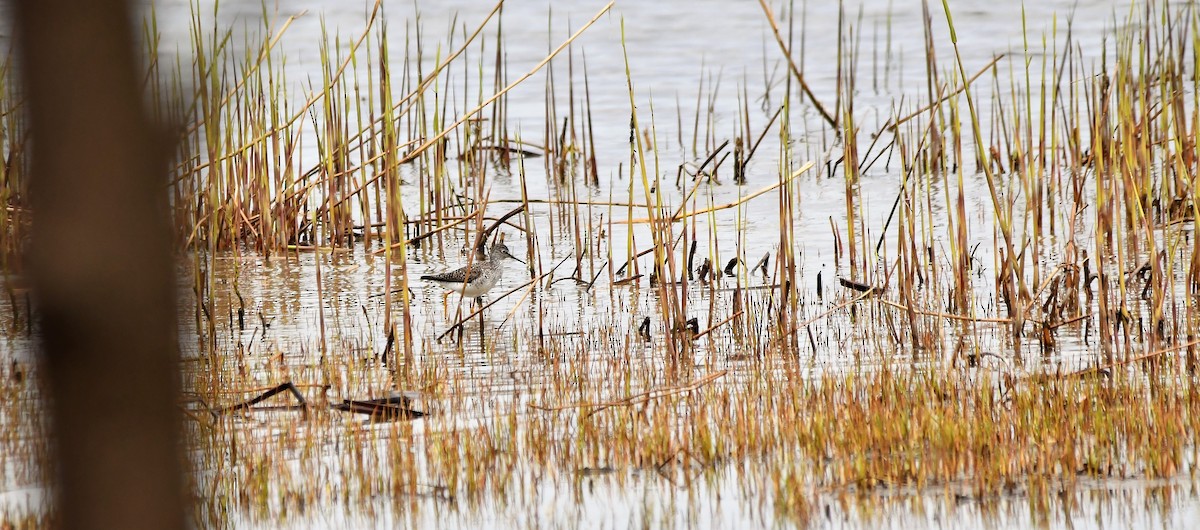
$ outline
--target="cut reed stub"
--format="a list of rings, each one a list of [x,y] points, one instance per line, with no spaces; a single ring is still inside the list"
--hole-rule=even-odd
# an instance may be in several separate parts
[[[495,152],[505,154],[511,156],[518,156],[526,158],[539,158],[545,155],[543,152],[536,151],[525,147],[508,145],[496,145],[480,144],[472,147],[472,151],[487,152]]]
[[[677,324],[673,327],[672,332],[678,335],[692,339],[694,339],[698,337],[700,333],[698,317],[691,317],[682,324]]]
[[[711,261],[709,258],[705,258],[701,265],[699,267],[696,272],[696,277],[698,277],[701,282],[707,282],[708,278],[711,268]]]
[[[637,330],[639,336],[641,336],[644,340],[648,341],[651,339],[650,330],[650,323],[651,325],[650,317],[646,316],[642,321]]]
[[[341,411],[368,415],[372,421],[385,421],[406,420],[420,418],[427,415],[426,413],[412,408],[412,401],[407,395],[394,395],[388,397],[363,400],[344,400],[340,403],[332,405],[333,409]]]
[[[693,279],[693,265],[695,256],[697,249],[697,242],[693,239],[690,246],[690,250],[688,254],[687,262],[688,276],[689,281]],[[703,280],[703,275],[700,275],[702,280]],[[708,260],[706,257],[706,263]]]
[[[743,138],[739,136],[735,139],[734,156],[734,183],[739,185],[746,184],[745,172],[746,158]]]
[[[262,392],[255,397],[237,404],[210,411],[214,416],[221,415],[236,411],[249,411],[257,408],[266,409],[266,407],[255,407],[264,401],[276,395],[286,392],[295,398],[297,404],[271,407],[274,410],[300,410],[307,416],[309,404],[293,382],[288,381],[277,385]]]
[[[761,271],[762,276],[765,278],[769,276],[768,266],[769,264],[770,253],[766,252],[762,258],[752,269],[752,271]]]
[[[882,289],[871,285],[850,280],[843,278],[839,278],[839,282],[842,286],[859,292],[868,293],[877,293],[882,292]]]
[[[740,258],[735,257],[730,260],[725,267],[723,271],[728,276],[736,276],[736,268],[740,261]]]

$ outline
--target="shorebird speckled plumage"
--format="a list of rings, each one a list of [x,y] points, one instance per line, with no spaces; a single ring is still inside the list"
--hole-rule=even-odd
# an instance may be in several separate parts
[[[511,259],[525,263],[512,255],[506,245],[498,240],[491,247],[486,258],[453,271],[432,275],[422,275],[421,279],[435,283],[448,290],[460,293],[465,297],[474,299],[478,301],[499,282],[503,275],[504,260]]]

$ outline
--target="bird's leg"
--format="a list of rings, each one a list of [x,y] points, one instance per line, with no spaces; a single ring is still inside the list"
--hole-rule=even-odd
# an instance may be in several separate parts
[[[479,332],[480,348],[485,351],[486,347],[484,343],[484,317],[482,309],[483,309],[483,296],[476,297],[476,302],[479,306]]]
[[[479,343],[480,345],[484,344],[484,297],[481,296],[474,300],[479,303]]]

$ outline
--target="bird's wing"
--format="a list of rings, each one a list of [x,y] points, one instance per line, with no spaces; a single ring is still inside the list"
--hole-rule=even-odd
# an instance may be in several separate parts
[[[437,281],[450,281],[467,283],[476,281],[483,273],[484,267],[480,264],[473,264],[450,272],[433,275],[428,275],[422,276],[422,279]]]

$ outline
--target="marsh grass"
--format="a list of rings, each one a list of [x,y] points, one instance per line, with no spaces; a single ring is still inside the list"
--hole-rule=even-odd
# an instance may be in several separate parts
[[[619,160],[605,160],[597,145],[587,53],[576,42],[613,4],[548,44],[543,61],[509,67],[502,3],[478,21],[454,21],[437,42],[419,22],[390,28],[380,2],[371,7],[363,30],[347,37],[322,24],[318,72],[297,95],[277,43],[294,19],[275,25],[267,12],[256,38],[222,31],[194,7],[189,53],[173,58],[160,53],[153,11],[146,21],[148,97],[181,139],[169,187],[185,292],[183,372],[196,521],[201,527],[352,518],[429,524],[447,515],[534,524],[503,506],[526,506],[552,490],[582,504],[596,479],[621,492],[652,481],[663,489],[637,523],[654,523],[658,510],[703,511],[696,492],[731,486],[755,521],[811,522],[833,504],[868,521],[891,505],[932,493],[989,512],[1017,498],[1036,521],[1089,509],[1073,499],[1096,484],[1191,484],[1196,456],[1195,296],[1200,286],[1200,253],[1196,246],[1196,9],[1153,4],[1130,10],[1096,62],[1084,56],[1068,22],[1022,20],[1023,48],[981,65],[964,64],[949,3],[924,8],[924,95],[906,92],[887,109],[863,110],[864,18],[839,11],[834,91],[821,94],[803,76],[805,24],[791,7],[761,3],[782,66],[763,65],[764,87],[740,80],[730,130],[721,130],[720,76],[697,84],[694,110],[675,99],[675,116],[638,76],[622,33],[624,77],[629,103],[628,152]],[[514,207],[524,208],[500,227],[529,264],[514,289],[476,316],[455,299],[429,296],[409,275],[429,263],[464,261],[489,224]],[[12,353],[0,368],[0,462],[7,490],[47,484],[42,393],[29,355]],[[0,128],[6,161],[0,165],[0,260],[17,273],[30,222],[25,197],[26,133],[9,59],[0,70]],[[827,176],[841,179],[842,213],[827,220],[832,248],[813,248],[802,241],[806,187]],[[339,400],[382,396],[410,391],[429,415],[414,421],[374,422],[328,409]],[[20,284],[10,279],[0,304],[11,351],[23,351],[35,328]],[[294,382],[309,402],[305,415],[289,410],[218,411],[284,381]],[[536,131],[510,124],[512,89],[544,79],[545,124]],[[6,525],[45,526],[44,503],[0,512]],[[870,85],[909,82],[878,66],[880,28],[875,24]],[[863,186],[894,186],[886,212],[864,199]],[[806,251],[832,256],[833,270],[812,271]],[[750,225],[766,220],[777,234],[752,234]],[[889,18],[882,54],[893,53]]]

